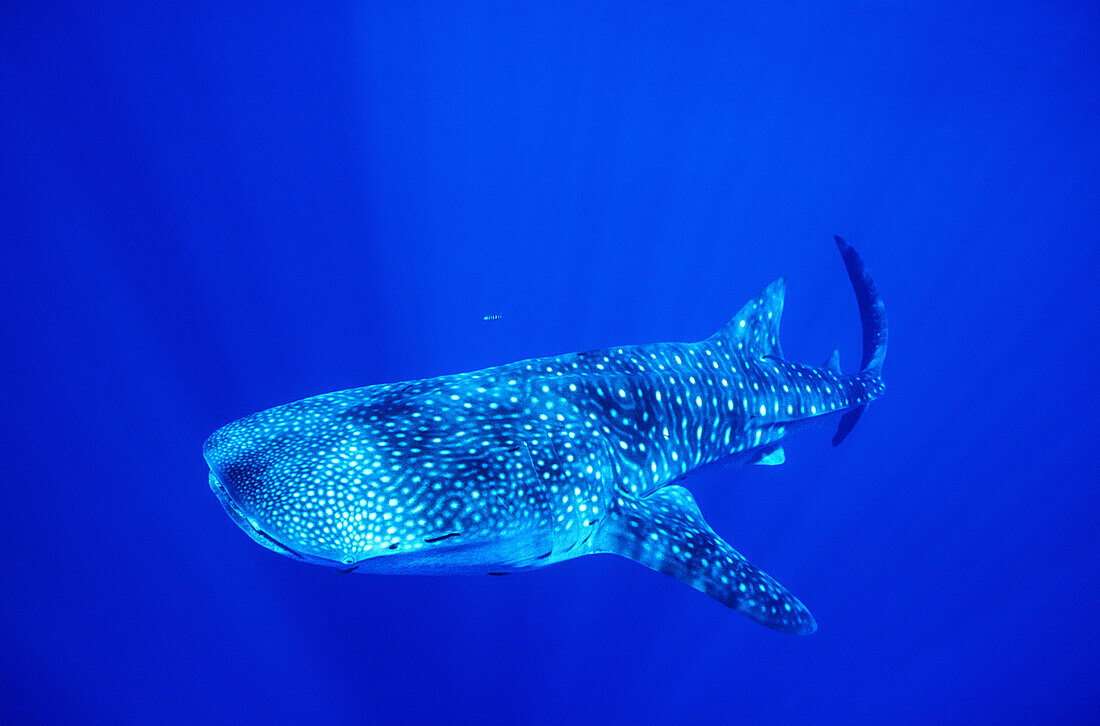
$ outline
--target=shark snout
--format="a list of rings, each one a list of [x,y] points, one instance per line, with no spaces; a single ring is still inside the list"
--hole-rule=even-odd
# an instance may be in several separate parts
[[[302,560],[310,559],[305,555],[293,549],[269,534],[263,524],[253,516],[245,512],[223,484],[215,473],[211,471],[209,477],[209,485],[230,518],[257,543],[280,554]]]
[[[264,479],[271,468],[269,458],[265,453],[270,445],[242,422],[235,422],[220,429],[208,438],[203,447],[203,454],[210,468],[209,485],[230,518],[256,542],[271,550],[296,559],[313,559],[291,546],[268,515],[266,504],[269,498],[268,486]]]
[[[203,454],[210,468],[209,485],[231,519],[257,543],[286,556],[319,564],[345,566],[361,558],[360,530],[365,519],[360,507],[366,492],[350,498],[336,490],[341,486],[338,475],[325,476],[331,471],[331,456],[322,455],[327,442],[295,431],[293,427],[272,422],[272,412],[261,413],[221,427],[204,443]]]

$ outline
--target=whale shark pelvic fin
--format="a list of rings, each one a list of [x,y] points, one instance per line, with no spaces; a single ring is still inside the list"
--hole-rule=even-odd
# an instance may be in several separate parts
[[[614,509],[598,534],[593,549],[621,555],[679,580],[766,626],[785,633],[808,634],[816,631],[816,623],[804,605],[781,585],[753,565],[722,539],[708,526],[689,492],[672,484],[641,498],[620,492]]]
[[[761,449],[757,456],[745,463],[756,465],[766,465],[771,466],[780,465],[785,462],[785,453],[782,445],[777,444]]]

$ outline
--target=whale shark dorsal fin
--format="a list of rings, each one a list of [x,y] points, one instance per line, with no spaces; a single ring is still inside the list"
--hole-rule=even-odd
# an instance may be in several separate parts
[[[766,626],[785,633],[808,634],[816,630],[816,623],[804,605],[768,575],[754,566],[715,533],[706,523],[689,492],[680,486],[664,487],[642,498],[621,492],[599,531],[595,545],[596,551],[611,552],[632,559],[652,569],[678,579]]]
[[[824,368],[834,373],[838,374],[842,373],[839,360],[839,350],[835,349],[823,365]]]
[[[770,284],[753,299],[746,303],[724,327],[712,336],[711,340],[723,340],[736,349],[748,349],[762,356],[773,356],[782,357],[778,336],[780,320],[783,309],[786,283],[784,278],[779,278]]]

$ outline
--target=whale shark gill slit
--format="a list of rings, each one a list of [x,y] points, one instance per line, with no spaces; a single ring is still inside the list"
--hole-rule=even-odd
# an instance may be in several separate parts
[[[452,537],[460,536],[458,532],[451,532],[446,534],[435,537],[427,538],[423,540],[426,543],[432,543],[442,541]]]

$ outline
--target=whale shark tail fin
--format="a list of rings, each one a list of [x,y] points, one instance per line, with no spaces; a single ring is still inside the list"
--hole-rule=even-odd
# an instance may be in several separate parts
[[[780,319],[783,311],[786,283],[784,278],[779,278],[770,284],[753,299],[746,303],[726,325],[707,340],[724,342],[735,350],[748,349],[760,355],[782,357],[778,334]]]
[[[689,492],[680,486],[664,487],[642,498],[621,492],[607,519],[602,523],[593,547],[595,551],[615,553],[679,580],[770,628],[790,634],[810,634],[817,628],[814,618],[802,603],[771,577],[754,566],[715,533],[705,521]]]
[[[883,302],[861,256],[841,237],[835,236],[835,240],[843,259],[856,296],[861,319],[863,343],[860,377],[866,378],[868,383],[881,390],[881,372],[887,349],[887,322]],[[847,412],[842,416],[832,442],[834,446],[839,445],[855,426],[866,407],[864,404]]]

